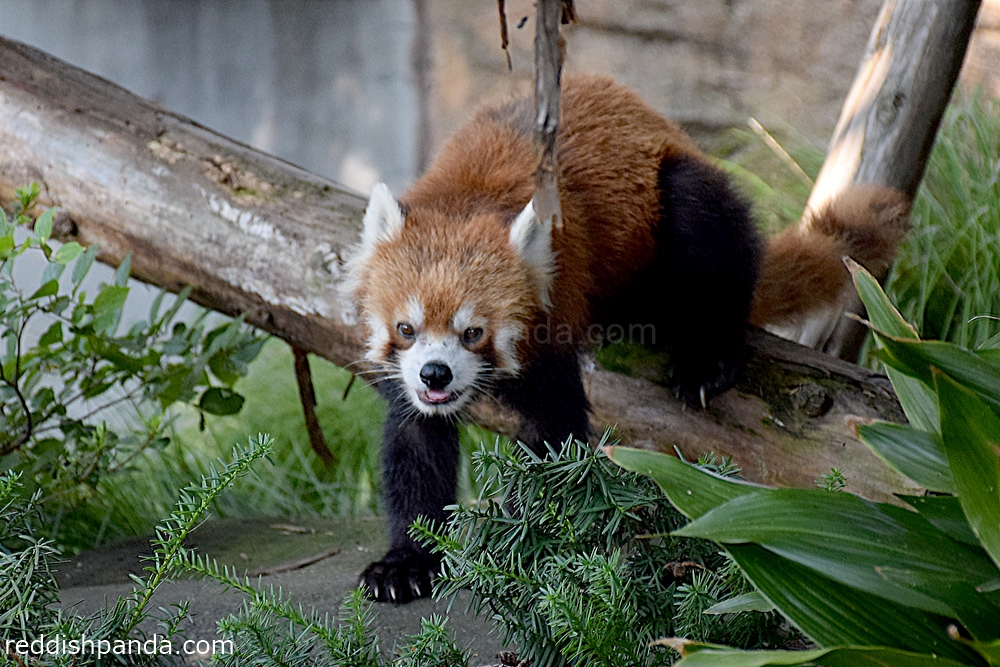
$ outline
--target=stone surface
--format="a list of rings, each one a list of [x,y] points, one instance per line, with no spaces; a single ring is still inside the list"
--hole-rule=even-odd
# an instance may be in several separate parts
[[[356,586],[358,574],[370,561],[382,555],[386,545],[384,523],[377,519],[343,522],[278,518],[217,520],[205,524],[196,531],[187,545],[203,554],[258,578],[259,586],[280,588],[293,603],[302,605],[307,614],[312,607],[322,614],[336,615],[343,599]],[[141,556],[151,553],[148,539],[135,538],[80,554],[66,562],[56,576],[60,584],[62,604],[84,614],[94,612],[132,590],[129,574],[143,576]],[[399,606],[378,603],[373,607],[382,656],[389,656],[404,637],[419,632],[421,619],[433,614],[448,615],[459,647],[470,649],[470,665],[496,664],[496,654],[504,648],[488,619],[465,613],[469,597],[462,595],[448,612],[449,601],[435,602],[426,599]],[[152,600],[152,609],[190,600],[192,620],[182,628],[188,639],[218,640],[216,622],[239,609],[245,597],[213,582],[182,580],[165,583]],[[315,558],[317,562],[301,567],[296,566]],[[149,624],[148,633],[156,632],[155,625]],[[197,656],[188,657],[193,665]]]

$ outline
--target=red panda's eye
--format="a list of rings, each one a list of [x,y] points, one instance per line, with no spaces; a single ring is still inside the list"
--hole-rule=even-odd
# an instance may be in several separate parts
[[[413,337],[415,333],[413,326],[408,323],[400,322],[397,326],[397,330],[401,336],[408,339]]]
[[[462,339],[464,344],[470,345],[475,343],[480,340],[483,334],[483,329],[479,327],[470,327],[463,332]]]

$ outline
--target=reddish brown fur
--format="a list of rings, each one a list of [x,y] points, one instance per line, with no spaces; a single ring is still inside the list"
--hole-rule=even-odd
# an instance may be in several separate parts
[[[750,321],[757,326],[785,324],[806,316],[811,312],[839,303],[847,292],[853,290],[849,274],[841,258],[849,255],[877,276],[884,276],[893,262],[898,246],[908,229],[909,203],[901,193],[887,188],[871,186],[855,186],[845,191],[817,213],[810,216],[804,224],[789,228],[769,241],[755,292]]]
[[[526,286],[533,284],[507,243],[509,224],[532,198],[536,163],[530,129],[497,120],[495,108],[485,108],[447,142],[432,166],[401,200],[407,214],[402,238],[380,247],[365,270],[368,276],[382,277],[358,296],[363,308],[393,322],[406,295],[419,293],[428,305],[440,305],[441,313],[426,313],[436,327],[447,326],[443,319],[468,296],[467,287],[474,286],[476,303],[491,309],[487,316],[504,313],[524,324],[526,332],[543,314],[537,298]],[[660,208],[657,177],[662,160],[669,154],[704,157],[680,128],[653,111],[636,94],[604,77],[568,75],[564,78],[560,141],[557,147],[564,227],[552,235],[557,264],[550,324],[553,330],[566,325],[580,341],[594,309],[599,308],[634,277],[634,272],[652,260]],[[440,264],[430,267],[418,248],[430,248]],[[452,270],[463,261],[463,271]],[[531,353],[525,343],[521,354]]]

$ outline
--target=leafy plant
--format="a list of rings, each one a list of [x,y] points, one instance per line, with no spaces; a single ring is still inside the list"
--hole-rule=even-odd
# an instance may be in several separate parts
[[[12,218],[0,210],[0,467],[23,471],[22,483],[47,490],[41,502],[74,505],[92,492],[101,475],[126,469],[139,453],[167,445],[164,410],[177,401],[194,403],[205,414],[232,414],[240,410],[244,398],[231,389],[261,348],[264,339],[235,319],[208,330],[206,314],[191,323],[178,322],[176,317],[190,290],[185,290],[167,308],[165,292],[152,301],[147,320],[136,322],[120,333],[127,295],[130,263],[127,257],[115,272],[113,282],[96,286],[89,295],[87,277],[98,251],[97,245],[85,249],[74,241],[55,246],[51,239],[55,209],[44,210],[35,218],[30,233],[16,227],[29,224],[40,192],[36,184],[18,190]]]
[[[677,640],[672,643],[687,656],[679,665],[723,664],[732,665],[995,665],[1000,664],[1000,498],[1000,360],[993,351],[973,352],[948,343],[919,340],[869,274],[856,265],[851,269],[881,345],[880,357],[894,372],[893,381],[912,426],[877,423],[858,428],[861,439],[888,463],[939,495],[901,498],[910,508],[868,501],[849,494],[816,490],[772,489],[726,480],[657,453],[609,447],[609,455],[621,465],[655,478],[673,505],[693,521],[673,534],[715,540],[724,547],[765,599],[823,650],[803,652],[741,652],[717,646]]]

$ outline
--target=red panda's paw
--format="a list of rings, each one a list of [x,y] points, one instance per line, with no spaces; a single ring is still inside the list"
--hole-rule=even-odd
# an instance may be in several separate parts
[[[438,557],[409,550],[398,550],[394,549],[389,551],[383,559],[372,563],[361,573],[358,586],[364,586],[369,597],[374,601],[402,604],[431,595],[433,578],[438,574],[440,561]]]
[[[688,406],[697,409],[706,409],[710,400],[734,386],[742,369],[743,364],[739,361],[732,361],[726,362],[719,360],[716,372],[710,374],[694,372],[683,364],[674,370],[677,381],[678,398]]]

